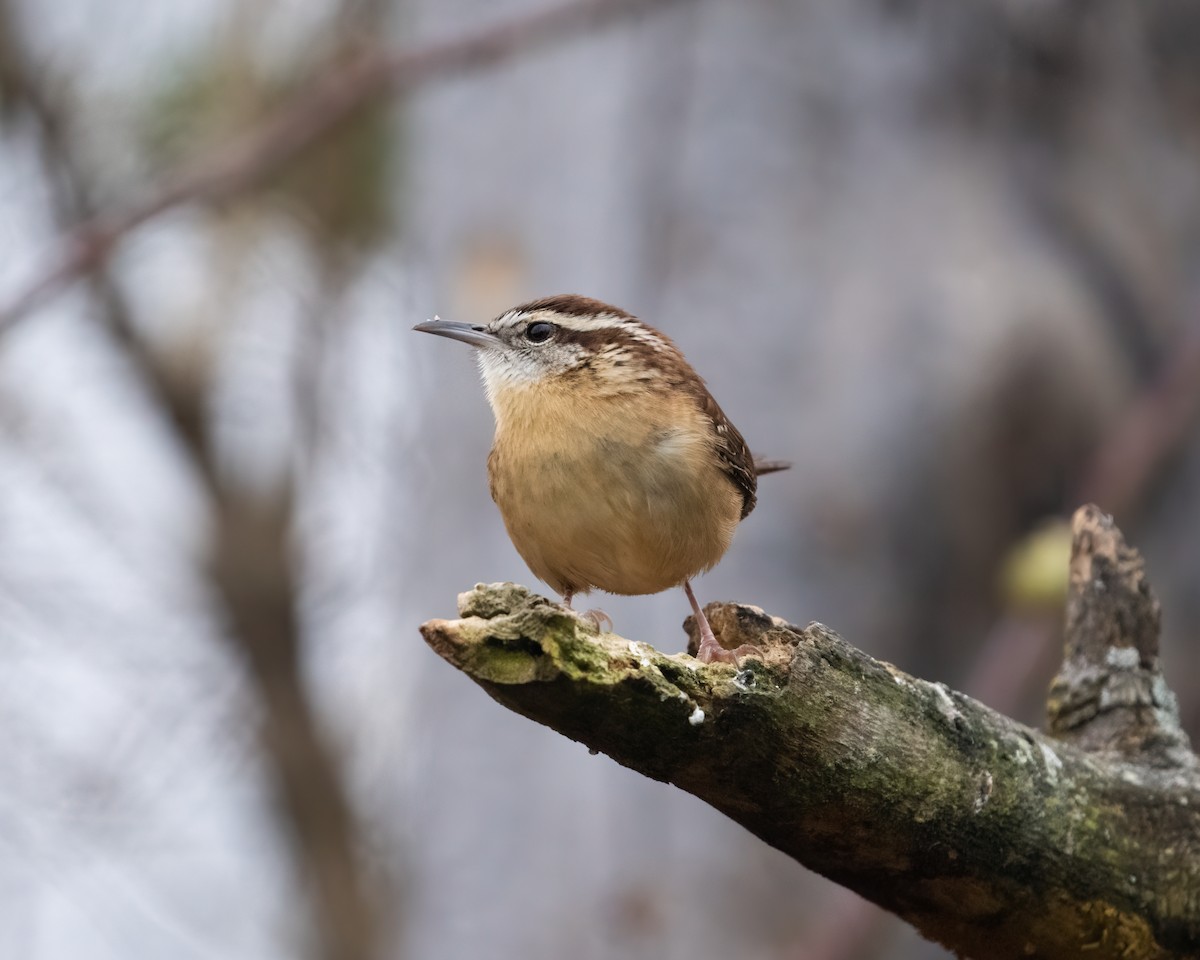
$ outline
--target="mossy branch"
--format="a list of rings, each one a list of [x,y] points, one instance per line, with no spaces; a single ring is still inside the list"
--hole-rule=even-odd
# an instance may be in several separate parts
[[[742,605],[710,604],[706,612],[725,645],[755,642],[764,657],[744,660],[741,671],[725,665],[702,665],[686,654],[666,655],[645,643],[596,632],[589,622],[518,585],[479,586],[459,598],[460,620],[426,622],[421,631],[435,651],[468,674],[500,703],[655,779],[674,784],[711,804],[781,851],[908,920],[927,936],[977,960],[1022,957],[1160,958],[1196,956],[1200,939],[1200,777],[1158,683],[1160,703],[1102,708],[1097,694],[1091,720],[1075,710],[1070,743],[1044,736],[941,684],[922,681],[858,651],[820,623],[801,629]],[[1170,733],[1149,756],[1114,747],[1112,731],[1123,715]],[[1094,753],[1078,732],[1099,716],[1110,727]],[[1060,701],[1074,688],[1069,667],[1088,660],[1077,642],[1058,685]],[[1097,512],[1076,518],[1076,558],[1082,533],[1105,519]],[[1145,653],[1145,633],[1130,621],[1118,632]],[[1126,573],[1112,565],[1107,586],[1119,592]],[[1139,659],[1139,669],[1157,670],[1156,657]],[[1108,521],[1110,543],[1121,537]]]

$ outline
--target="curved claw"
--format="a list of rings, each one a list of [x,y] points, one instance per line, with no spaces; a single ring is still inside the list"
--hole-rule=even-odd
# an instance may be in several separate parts
[[[575,612],[572,606],[574,591],[568,591],[563,596],[562,605],[578,616],[592,623],[599,633],[612,632],[614,624],[611,617],[602,610],[593,608],[581,613]]]
[[[760,647],[749,644],[744,644],[732,650],[725,649],[714,639],[706,638],[702,640],[697,651],[697,659],[704,663],[720,662],[731,664],[740,669],[740,658],[752,656],[761,659],[763,655]]]
[[[586,611],[582,615],[582,617],[592,622],[598,631],[602,633],[612,632],[614,626],[612,618],[602,610],[593,608]]]

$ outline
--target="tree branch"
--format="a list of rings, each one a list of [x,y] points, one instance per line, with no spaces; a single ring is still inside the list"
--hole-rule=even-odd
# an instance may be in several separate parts
[[[461,620],[432,620],[421,628],[428,643],[501,703],[657,780],[673,783],[716,807],[776,848],[904,918],[927,936],[978,960],[1065,956],[1162,958],[1190,956],[1200,937],[1200,779],[1184,741],[1146,765],[1109,751],[1094,754],[1034,731],[945,686],[916,679],[857,650],[819,623],[801,629],[746,606],[710,603],[707,612],[724,645],[754,642],[764,650],[763,660],[747,660],[739,673],[724,665],[703,666],[685,655],[665,655],[644,644],[597,632],[572,613],[516,585],[479,586],[459,598]],[[1097,515],[1083,511],[1076,517],[1076,564],[1088,542]],[[1078,610],[1088,610],[1095,590],[1078,594]],[[1142,629],[1127,623],[1121,636],[1143,637]],[[1095,619],[1081,618],[1079,630],[1093,630]]]
[[[1160,670],[1158,658],[1160,607],[1145,578],[1141,555],[1127,545],[1112,519],[1091,506],[1080,509],[1075,516],[1067,609],[1064,664],[1051,687],[1048,709],[1050,730],[1056,737],[1095,752],[1154,767],[1196,770],[1200,765],[1179,722],[1178,705]]]
[[[64,234],[47,270],[0,308],[0,332],[8,328],[104,261],[127,234],[169,210],[186,203],[226,199],[253,187],[263,178],[337,128],[379,95],[404,93],[434,79],[488,67],[514,55],[588,28],[595,28],[644,9],[663,4],[668,0],[574,0],[517,18],[466,37],[432,43],[415,51],[370,50],[340,69],[324,75],[272,117],[232,143],[172,177],[158,189],[121,211],[98,215]]]

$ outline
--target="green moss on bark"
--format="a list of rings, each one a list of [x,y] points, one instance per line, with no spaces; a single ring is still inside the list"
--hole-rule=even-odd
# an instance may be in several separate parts
[[[910,921],[926,934],[974,958],[1051,957],[1183,957],[1200,938],[1200,788],[1191,776],[1099,759],[1017,723],[942,685],[919,680],[859,652],[818,623],[802,630],[732,605],[710,605],[712,619],[740,623],[739,630],[756,629],[764,655],[734,668],[661,653],[646,644],[594,631],[589,623],[520,587],[506,584],[477,588],[461,598],[462,621],[432,621],[421,628],[434,650],[469,674],[496,700],[649,776],[676,784],[726,813],[772,845]]]

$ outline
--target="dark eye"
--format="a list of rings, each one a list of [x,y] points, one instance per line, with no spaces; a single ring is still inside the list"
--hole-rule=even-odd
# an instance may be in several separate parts
[[[547,341],[552,335],[555,329],[555,325],[548,322],[535,322],[530,324],[525,331],[525,336],[528,341],[535,343],[541,343]]]

